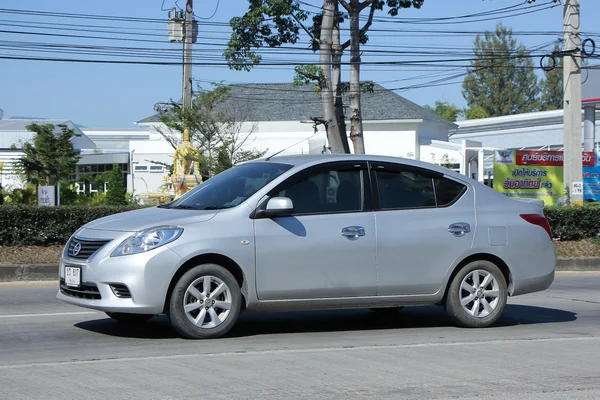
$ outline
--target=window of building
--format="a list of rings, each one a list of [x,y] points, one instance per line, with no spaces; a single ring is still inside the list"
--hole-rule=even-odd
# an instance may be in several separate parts
[[[164,166],[160,165],[151,165],[149,168],[150,172],[155,173],[160,173],[164,172]]]
[[[148,172],[149,168],[149,166],[147,165],[135,165],[134,170],[136,172]]]

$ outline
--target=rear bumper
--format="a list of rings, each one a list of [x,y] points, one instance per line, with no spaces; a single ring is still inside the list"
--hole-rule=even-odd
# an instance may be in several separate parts
[[[509,264],[511,270],[512,280],[512,290],[511,295],[514,296],[546,290],[550,287],[554,280],[557,261],[555,244],[550,240],[544,246],[534,247],[535,250],[527,254],[517,258],[513,258]]]
[[[542,291],[548,289],[554,281],[555,273],[554,269],[553,271],[545,275],[529,278],[519,280],[518,284],[514,288],[512,295],[513,296]]]

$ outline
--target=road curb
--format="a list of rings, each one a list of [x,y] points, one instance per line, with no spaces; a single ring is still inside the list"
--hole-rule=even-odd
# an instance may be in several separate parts
[[[58,279],[58,264],[5,264],[0,266],[0,282],[36,281],[54,281]]]
[[[0,264],[0,282],[37,281],[56,281],[58,276],[58,264]],[[600,258],[564,258],[558,260],[556,270],[559,271],[600,271]]]

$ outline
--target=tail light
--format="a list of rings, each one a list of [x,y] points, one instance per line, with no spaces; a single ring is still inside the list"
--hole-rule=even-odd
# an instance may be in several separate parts
[[[544,215],[538,214],[521,214],[520,217],[526,221],[532,224],[537,225],[545,229],[551,239],[552,239],[552,235],[551,228],[548,221]]]

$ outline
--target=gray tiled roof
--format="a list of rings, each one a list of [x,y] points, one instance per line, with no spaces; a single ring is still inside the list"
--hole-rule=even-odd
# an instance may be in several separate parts
[[[236,84],[230,85],[230,98],[221,105],[226,108],[231,106],[249,108],[249,121],[298,121],[322,116],[322,108],[319,96],[313,89],[314,85],[295,86],[291,83],[281,83],[277,84]],[[420,119],[450,124],[447,120],[375,83],[372,92],[362,93],[361,97],[363,120],[371,120]],[[158,114],[138,121],[138,123],[159,122]],[[345,94],[344,101],[346,119],[350,116],[348,95]]]

